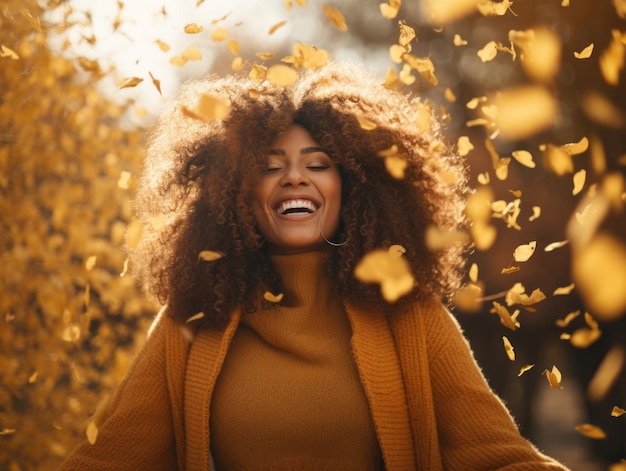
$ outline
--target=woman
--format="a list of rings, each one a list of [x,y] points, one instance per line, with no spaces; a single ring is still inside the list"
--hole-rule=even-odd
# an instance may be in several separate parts
[[[457,325],[440,300],[459,286],[464,246],[452,243],[437,251],[427,249],[425,233],[431,226],[451,231],[463,227],[463,198],[469,189],[461,160],[439,140],[437,122],[422,119],[429,115],[427,106],[387,89],[358,68],[332,64],[305,75],[290,89],[255,84],[245,78],[210,78],[187,83],[162,116],[152,136],[137,204],[138,214],[146,222],[143,241],[133,255],[133,265],[145,287],[166,305],[154,324],[149,339],[117,391],[94,445],[82,444],[60,469],[121,470],[152,469],[388,470],[564,470],[563,466],[543,455],[520,436],[508,412],[486,384]],[[402,251],[412,281],[393,303],[384,298],[379,285],[355,277],[355,270],[367,255],[382,248]],[[205,121],[191,117],[202,100],[206,104],[230,104],[227,117]]]

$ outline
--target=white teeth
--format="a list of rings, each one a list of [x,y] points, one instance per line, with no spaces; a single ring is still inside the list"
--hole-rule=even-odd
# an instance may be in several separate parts
[[[306,212],[311,213],[317,210],[317,205],[310,200],[302,199],[295,199],[281,202],[278,206],[277,210],[280,214],[284,214],[288,212],[292,213],[297,212]]]

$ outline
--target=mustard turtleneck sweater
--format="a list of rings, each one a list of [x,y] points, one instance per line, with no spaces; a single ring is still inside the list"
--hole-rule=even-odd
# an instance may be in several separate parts
[[[211,404],[210,423],[212,454],[218,469],[382,470],[382,458],[368,404],[351,351],[351,328],[341,302],[334,293],[325,270],[328,252],[307,252],[293,255],[273,255],[272,260],[284,283],[284,298],[280,305],[243,316],[234,336],[217,380]]]

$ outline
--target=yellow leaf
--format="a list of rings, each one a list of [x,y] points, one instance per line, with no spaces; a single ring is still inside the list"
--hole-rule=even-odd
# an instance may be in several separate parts
[[[202,319],[205,315],[204,312],[198,312],[198,313],[190,317],[184,322],[189,323],[190,323],[196,320]]]
[[[346,31],[348,30],[343,14],[338,10],[332,7],[323,4],[322,8],[324,12],[331,21],[333,25],[337,28],[342,31]]]
[[[587,388],[587,394],[588,398],[592,403],[596,403],[602,400],[611,389],[616,380],[620,377],[621,372],[623,371],[626,360],[626,356],[623,345],[615,345],[609,351],[602,360],[599,366],[596,370]]]
[[[529,221],[531,222],[538,219],[540,217],[541,213],[541,208],[538,206],[533,206],[532,209],[533,212],[532,216],[529,217]]]
[[[453,22],[466,16],[476,12],[477,0],[424,0],[422,3],[424,11],[424,17],[429,21],[437,25],[441,25]]]
[[[204,250],[199,253],[198,258],[200,260],[206,261],[209,262],[217,260],[225,256],[224,255],[224,254],[220,252],[212,251],[208,250]]]
[[[370,131],[376,129],[377,125],[366,117],[365,115],[359,113],[355,115],[357,119],[361,128],[365,130]]]
[[[566,246],[569,242],[568,240],[562,240],[564,241],[560,241],[551,243],[545,247],[544,251],[546,252],[550,252],[562,247]]]
[[[230,106],[229,102],[221,98],[207,94],[201,94],[196,109],[192,110],[185,107],[180,107],[183,114],[194,119],[208,122],[217,119],[224,119],[228,114]]]
[[[268,31],[268,35],[272,35],[279,29],[284,26],[287,22],[286,20],[283,20],[271,26],[269,30]]]
[[[513,331],[520,327],[520,323],[516,320],[517,314],[511,315],[506,307],[497,302],[493,301],[493,307],[490,311],[490,313],[494,313],[498,315],[500,319],[501,324]]]
[[[586,179],[586,169],[582,169],[580,170],[574,174],[573,179],[573,188],[572,193],[574,196],[580,193],[584,187],[584,186]]]
[[[202,60],[202,55],[200,51],[194,46],[190,46],[183,52],[182,57],[187,61],[198,61]]]
[[[462,231],[455,231],[443,230],[431,225],[426,228],[425,237],[425,243],[429,250],[433,251],[437,251],[448,247],[457,244],[463,245],[467,243],[468,239],[468,234]]]
[[[529,260],[534,253],[537,245],[536,241],[533,241],[528,244],[519,245],[515,250],[513,255],[516,262],[525,262]]]
[[[490,0],[482,0],[478,2],[477,7],[480,13],[484,16],[502,16],[508,11],[511,6],[513,2],[509,0],[504,0],[500,2],[494,2]]]
[[[407,48],[414,39],[416,39],[416,34],[414,29],[406,24],[404,21],[399,21],[399,27],[400,31],[398,43],[403,47],[404,47],[407,52],[410,52]]]
[[[544,373],[548,381],[551,388],[553,389],[562,388],[561,384],[562,378],[561,372],[559,370],[554,364],[551,371],[545,370]]]
[[[622,242],[607,233],[601,232],[593,237],[587,245],[573,253],[572,270],[573,279],[584,300],[597,317],[607,321],[615,319],[622,315],[626,307],[626,248]]]
[[[469,154],[470,151],[474,149],[474,147],[469,137],[467,136],[460,136],[458,140],[457,145],[458,151],[461,156],[465,156]]]
[[[574,289],[575,285],[574,283],[569,284],[571,285],[556,288],[554,292],[553,291],[553,295],[565,295],[570,294],[573,289]]]
[[[586,59],[590,57],[591,57],[592,53],[593,53],[594,45],[595,44],[591,43],[580,52],[574,52],[574,57],[578,59]]]
[[[354,274],[357,279],[366,283],[375,283],[380,284],[381,292],[385,300],[389,302],[393,302],[413,289],[414,280],[408,263],[403,256],[398,256],[397,251],[378,249],[365,255],[359,262],[354,270]]]
[[[626,2],[623,0],[613,0],[613,2],[612,2],[618,16],[622,19],[626,19]]]
[[[509,360],[514,361],[515,359],[515,355],[514,348],[507,337],[503,336],[502,338],[505,351],[509,359]]]
[[[513,30],[509,32],[509,40],[521,51],[520,56],[520,60],[523,68],[529,77],[535,80],[547,82],[552,80],[558,72],[561,62],[561,43],[557,34],[548,28],[542,27],[521,31],[517,31]]]
[[[519,377],[523,375],[523,374],[531,369],[536,365],[532,364],[528,364],[521,367],[519,372],[517,376]]]
[[[601,335],[601,331],[599,329],[581,328],[573,332],[569,340],[571,345],[578,348],[586,348],[593,344],[599,339]]]
[[[96,425],[93,421],[90,421],[87,426],[86,433],[87,438],[90,445],[94,445],[96,442],[98,433],[98,429]]]
[[[557,326],[562,327],[566,327],[570,324],[572,320],[579,316],[581,311],[579,310],[568,313],[565,318],[561,319],[558,319],[555,323]]]
[[[231,67],[233,71],[242,71],[245,65],[243,59],[240,57],[235,57],[231,63]]]
[[[388,19],[392,19],[396,17],[398,13],[401,6],[401,0],[389,0],[389,3],[383,3],[379,4],[380,9],[382,16]]]
[[[611,415],[613,417],[619,417],[625,414],[626,414],[626,410],[620,407],[616,406],[614,406],[612,410]]]
[[[186,25],[185,24],[184,31],[186,34],[196,34],[200,33],[204,31],[204,27],[195,23],[191,23]]]
[[[278,295],[274,295],[274,294],[268,291],[267,290],[264,294],[264,299],[270,302],[274,303],[278,303],[283,299],[284,295],[283,293],[279,293]]]
[[[234,39],[229,39],[227,43],[227,46],[229,50],[233,55],[237,56],[240,52],[241,46],[240,48],[240,43]]]
[[[607,83],[613,86],[617,86],[619,83],[619,77],[624,65],[626,50],[626,42],[623,37],[623,35],[619,30],[615,29],[612,32],[612,39],[607,49],[600,55],[599,62],[601,72],[603,77]],[[623,34],[626,38],[626,33]]]
[[[130,78],[124,79],[121,83],[120,82],[119,89],[130,88],[135,87],[142,82],[143,82],[143,79],[138,77],[132,77]]]
[[[170,50],[170,46],[166,43],[165,42],[160,40],[156,40],[156,42],[158,46],[163,52],[167,52]]]
[[[218,27],[220,28],[216,28],[212,31],[210,36],[212,41],[216,42],[220,42],[227,38],[228,36],[228,30],[224,28]]]
[[[265,80],[267,73],[267,68],[264,66],[256,64],[254,64],[248,75],[251,80],[257,83],[261,83]]]
[[[0,45],[0,57],[7,57],[11,59],[15,60],[19,59],[19,56],[11,49],[3,45]]]
[[[262,60],[269,60],[275,57],[275,53],[269,52],[259,52],[255,54],[258,57]]]
[[[512,154],[513,158],[521,164],[529,168],[535,168],[536,166],[535,162],[533,161],[533,157],[531,153],[525,150],[513,151]]]
[[[492,61],[496,57],[498,49],[497,50],[497,45],[495,41],[490,41],[481,49],[477,53],[482,62],[487,62]]]
[[[464,40],[459,34],[455,34],[453,40],[453,44],[456,46],[460,46],[467,45],[468,43],[468,41]]]
[[[606,434],[600,427],[590,424],[581,424],[574,427],[576,431],[588,438],[597,439],[606,439]]]
[[[281,64],[275,64],[270,67],[267,71],[266,77],[268,81],[272,84],[276,86],[283,87],[288,87],[292,85],[296,82],[298,78],[298,72],[291,67]]]
[[[97,256],[93,255],[93,256],[88,257],[85,263],[85,268],[87,271],[91,271],[95,266],[97,260]]]
[[[160,95],[162,95],[160,84],[160,80],[156,79],[152,74],[153,73],[149,72],[150,77],[155,88],[156,88]]]
[[[385,157],[385,166],[389,174],[393,177],[397,179],[403,179],[405,175],[405,171],[408,164],[405,159],[396,155]]]

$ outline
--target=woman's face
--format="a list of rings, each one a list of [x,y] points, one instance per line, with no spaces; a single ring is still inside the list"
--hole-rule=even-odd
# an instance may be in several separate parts
[[[331,239],[338,227],[341,204],[341,179],[337,168],[331,159],[304,127],[294,124],[273,143],[257,188],[254,206],[254,214],[260,231],[273,251],[283,253],[291,253],[309,250],[325,244],[324,237]]]

